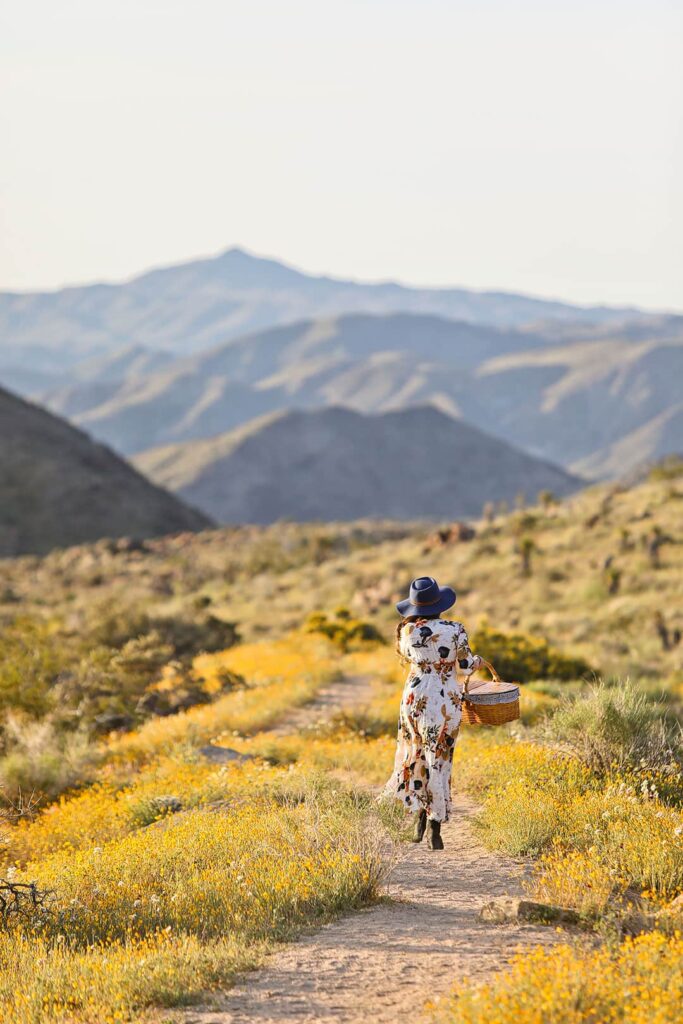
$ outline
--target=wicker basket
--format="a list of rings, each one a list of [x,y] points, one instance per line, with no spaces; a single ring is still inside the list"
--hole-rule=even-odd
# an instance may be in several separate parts
[[[519,685],[501,681],[495,669],[487,662],[482,659],[483,664],[490,670],[492,682],[476,680],[474,682],[466,681],[462,700],[462,720],[463,724],[496,726],[518,719],[520,715]]]

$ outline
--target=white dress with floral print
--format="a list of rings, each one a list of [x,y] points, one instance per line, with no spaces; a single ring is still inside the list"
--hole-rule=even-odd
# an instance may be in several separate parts
[[[462,687],[457,678],[457,671],[469,676],[479,665],[481,660],[470,651],[467,634],[461,623],[439,619],[420,619],[406,624],[400,632],[399,647],[402,656],[410,662],[410,670],[404,689],[400,708],[396,757],[393,773],[385,788],[385,795],[395,797],[411,812],[426,810],[430,819],[437,821],[448,821],[451,803],[451,771],[453,755],[461,720],[461,701]]]

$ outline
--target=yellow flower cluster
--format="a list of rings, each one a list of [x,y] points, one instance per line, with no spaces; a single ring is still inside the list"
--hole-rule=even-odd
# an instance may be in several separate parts
[[[72,942],[91,944],[121,940],[171,928],[174,933],[189,933],[204,937],[238,933],[249,939],[282,938],[297,924],[323,916],[333,907],[358,905],[373,897],[382,873],[378,836],[374,844],[362,830],[372,824],[366,815],[351,814],[344,801],[331,795],[328,800],[317,798],[290,805],[284,800],[257,799],[237,803],[235,809],[218,814],[207,810],[194,810],[105,845],[72,853],[57,853],[28,867],[26,876],[59,893],[59,913],[52,915],[41,928],[45,935],[66,930]]]
[[[147,1006],[175,1005],[256,963],[271,943],[345,908],[363,905],[377,897],[383,866],[384,825],[396,829],[396,822],[358,786],[360,778],[379,781],[390,769],[394,738],[366,739],[354,731],[325,729],[286,736],[259,731],[311,697],[343,667],[324,638],[296,636],[277,644],[252,644],[195,660],[194,670],[212,690],[226,671],[242,674],[247,685],[209,705],[164,719],[151,720],[143,728],[110,744],[97,784],[46,807],[34,822],[23,821],[10,830],[5,856],[19,880],[28,878],[56,893],[51,915],[16,923],[0,937],[0,967],[8,966],[0,990],[0,1022],[99,1022],[130,1019]],[[198,756],[197,747],[219,739],[253,756],[249,761],[217,767]],[[19,990],[11,979],[25,962],[27,982]]]
[[[158,759],[145,767],[144,771],[133,774],[129,785],[119,786],[116,781],[103,781],[71,797],[63,797],[32,822],[23,819],[7,834],[3,859],[18,866],[27,861],[38,859],[56,851],[82,849],[114,840],[141,826],[150,824],[177,809],[190,809],[240,795],[247,791],[257,794],[273,783],[281,771],[260,763],[242,765],[235,763],[220,768],[201,760],[170,756]]]
[[[430,1020],[437,1024],[587,1024],[673,1024],[680,1020],[680,1009],[683,1004],[683,938],[680,933],[668,938],[659,933],[651,933],[623,943],[616,949],[583,950],[578,946],[563,944],[547,951],[540,948],[517,955],[510,970],[487,985],[458,991],[450,998],[430,1007]]]
[[[210,655],[203,655],[195,660],[194,670],[210,683],[224,670],[238,673],[246,679],[247,687],[229,693],[210,704],[197,707],[171,716],[151,719],[138,729],[112,741],[108,751],[108,760],[131,761],[141,764],[172,747],[184,744],[198,745],[231,733],[252,733],[269,727],[290,709],[310,701],[318,690],[338,674],[338,659],[331,644],[323,638],[300,634],[268,644],[260,643],[248,644]]]
[[[39,937],[0,933],[0,1024],[72,1024],[77,1021],[87,1024],[107,1024],[139,1018],[136,1011],[149,1006],[170,1006],[184,1003],[190,993],[210,990],[221,984],[229,984],[236,972],[256,967],[266,948],[257,942],[246,947],[241,940],[228,937],[203,943],[193,935],[174,935],[162,932],[141,939],[76,949],[64,941],[52,941]]]
[[[635,887],[659,903],[669,901],[683,890],[683,813],[661,800],[660,793],[668,783],[667,774],[648,771],[636,786],[634,775],[614,770],[605,777],[596,774],[577,759],[532,742],[468,733],[456,751],[456,767],[465,785],[485,796],[479,819],[486,842],[513,855],[543,855],[531,891],[547,900],[591,915],[603,910],[610,898]]]

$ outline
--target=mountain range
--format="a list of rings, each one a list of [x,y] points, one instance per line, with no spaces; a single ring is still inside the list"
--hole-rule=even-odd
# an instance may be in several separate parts
[[[63,547],[104,537],[132,537],[140,539],[173,532],[199,530],[211,524],[207,517],[149,481],[125,461],[72,426],[40,408],[0,388],[0,556],[46,552],[55,547]]]
[[[351,520],[365,517],[432,520],[479,516],[486,501],[512,500],[521,492],[534,499],[540,490],[549,490],[561,497],[579,488],[584,481],[428,406],[369,416],[341,408],[275,413],[219,437],[147,451],[134,460],[143,473],[224,523],[271,523],[283,518],[301,521]]]
[[[51,373],[56,381],[65,371],[90,356],[105,355],[131,344],[186,355],[213,347],[231,338],[287,323],[360,311],[371,313],[429,313],[446,318],[503,327],[516,327],[539,321],[610,323],[641,316],[637,310],[579,306],[503,292],[481,292],[457,288],[413,288],[391,282],[371,284],[307,274],[272,259],[259,258],[235,247],[218,256],[158,269],[117,284],[100,283],[39,293],[0,293],[0,338],[3,342],[0,369],[21,373],[29,358],[32,372]]]
[[[0,382],[52,410],[184,494],[198,494],[198,504],[212,513],[210,459],[227,471],[247,442],[264,462],[280,431],[318,459],[316,432],[329,436],[331,422],[339,428],[338,449],[347,452],[385,422],[380,415],[433,407],[448,437],[453,420],[564,469],[570,479],[616,477],[647,461],[683,449],[680,381],[683,377],[683,317],[624,308],[584,307],[507,293],[406,287],[395,283],[367,284],[309,275],[234,248],[217,257],[152,271],[120,284],[97,284],[45,293],[0,294]],[[229,480],[236,493],[223,509],[251,508],[252,498],[238,493],[246,485],[239,473]],[[365,507],[368,499],[360,491],[339,507]],[[372,429],[364,421],[341,416],[343,409],[371,417]],[[301,514],[317,514],[307,497]],[[290,508],[284,492],[273,507]],[[335,453],[325,448],[325,460],[337,465]],[[477,512],[487,498],[476,492]]]
[[[415,314],[370,315],[352,314],[283,326],[234,339],[191,358],[181,359],[137,349],[88,363],[88,378],[43,396],[44,403],[127,456],[157,446],[212,437],[243,425],[257,417],[289,409],[315,409],[341,405],[366,414],[428,404],[579,474],[597,478],[625,473],[644,460],[655,459],[681,447],[679,382],[683,377],[683,317],[650,317],[646,323],[584,326],[567,340],[565,328],[556,336],[545,329],[504,329]]]

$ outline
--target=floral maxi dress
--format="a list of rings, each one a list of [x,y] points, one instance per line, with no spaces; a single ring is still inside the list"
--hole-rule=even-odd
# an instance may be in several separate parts
[[[457,669],[467,676],[480,666],[480,659],[470,651],[467,634],[461,623],[439,619],[419,619],[405,624],[400,633],[399,648],[401,655],[411,663],[401,701],[394,771],[385,788],[384,795],[399,799],[410,812],[426,810],[429,818],[436,821],[448,821],[451,803],[451,773],[453,754],[460,726],[462,687],[457,678]]]

